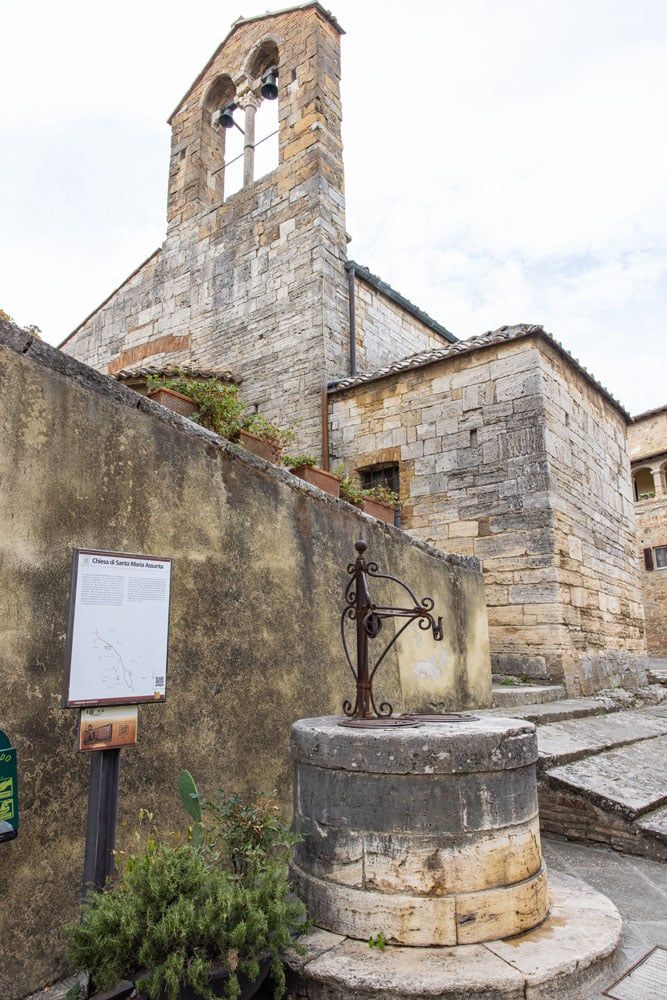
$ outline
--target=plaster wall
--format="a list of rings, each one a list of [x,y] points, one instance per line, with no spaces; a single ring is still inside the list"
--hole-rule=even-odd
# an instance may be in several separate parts
[[[433,594],[447,634],[423,688],[411,667],[408,643],[389,656],[376,682],[378,694],[399,710],[425,708],[431,703],[460,708],[490,703],[490,671],[482,580],[476,560],[445,556],[323,494],[9,325],[0,323],[0,675],[2,682],[0,725],[18,749],[22,820],[18,840],[0,846],[0,997],[16,1000],[65,973],[63,925],[76,917],[83,860],[88,760],[75,751],[75,712],[60,709],[72,547],[87,547],[173,556],[173,583],[167,703],[140,708],[138,747],[122,752],[118,848],[128,848],[140,806],[152,810],[161,829],[183,830],[186,820],[176,799],[178,770],[187,766],[209,796],[220,786],[236,790],[276,789],[284,804],[290,799],[289,727],[298,717],[338,713],[354,687],[340,647],[339,618],[354,541],[362,535],[382,569],[411,583],[420,595]]]
[[[331,446],[335,458],[356,469],[383,463],[399,463],[403,527],[421,540],[481,559],[484,571],[492,660],[496,672],[564,681],[570,694],[586,693],[618,682],[632,686],[643,679],[644,638],[623,419],[568,366],[559,367],[556,355],[539,338],[527,336],[331,393]],[[564,429],[561,420],[565,400],[572,414],[572,424]]]

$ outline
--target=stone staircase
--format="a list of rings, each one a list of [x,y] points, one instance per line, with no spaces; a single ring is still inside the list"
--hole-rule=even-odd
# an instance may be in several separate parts
[[[492,690],[493,703],[494,707],[505,707],[549,702],[561,700],[566,698],[566,692],[564,686],[556,684],[541,685],[517,682],[514,678],[499,675],[493,677]]]
[[[667,665],[654,662],[650,687],[634,694],[623,692],[610,692],[588,698],[566,699],[554,694],[551,685],[545,688],[525,685],[494,685],[494,707],[489,714],[517,716],[536,723],[539,749],[538,784],[542,830],[575,840],[606,845],[625,852],[667,862]],[[544,700],[529,702],[529,692],[548,691]],[[502,689],[496,697],[496,688]]]

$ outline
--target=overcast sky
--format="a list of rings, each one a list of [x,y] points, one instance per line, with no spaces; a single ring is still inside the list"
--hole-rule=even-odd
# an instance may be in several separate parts
[[[665,376],[667,354],[667,1],[655,0],[338,0],[331,8],[348,34],[342,39],[347,225],[353,239],[348,252],[463,338],[518,321],[544,324],[633,413],[667,403]],[[169,140],[167,117],[237,16],[265,12],[267,0],[160,0],[118,0],[112,5],[79,0],[0,0],[0,305],[21,324],[35,323],[56,344],[158,245],[164,237]]]

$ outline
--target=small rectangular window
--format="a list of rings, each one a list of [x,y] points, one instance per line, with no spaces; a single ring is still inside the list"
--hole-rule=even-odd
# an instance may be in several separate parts
[[[655,558],[655,568],[667,568],[667,545],[656,547],[653,550]]]
[[[399,467],[398,463],[393,463],[373,466],[356,470],[363,488],[371,488],[377,486],[385,486],[396,493],[400,495],[400,490]],[[394,515],[394,522],[395,526],[400,527],[400,508],[396,508]]]

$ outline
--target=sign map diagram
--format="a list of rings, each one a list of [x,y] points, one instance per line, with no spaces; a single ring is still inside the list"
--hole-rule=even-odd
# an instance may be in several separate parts
[[[171,559],[94,550],[74,550],[68,638],[68,668],[65,687],[64,704],[73,707],[163,701],[166,695]]]
[[[133,693],[135,689],[134,680],[134,674],[129,666],[136,666],[138,662],[137,658],[133,658],[127,665],[119,649],[122,643],[122,639],[115,639],[115,644],[108,638],[100,634],[99,630],[95,627],[93,641],[95,646],[102,650],[97,659],[104,660],[106,667],[103,675],[103,684],[108,685],[110,692],[120,687],[129,693]]]

